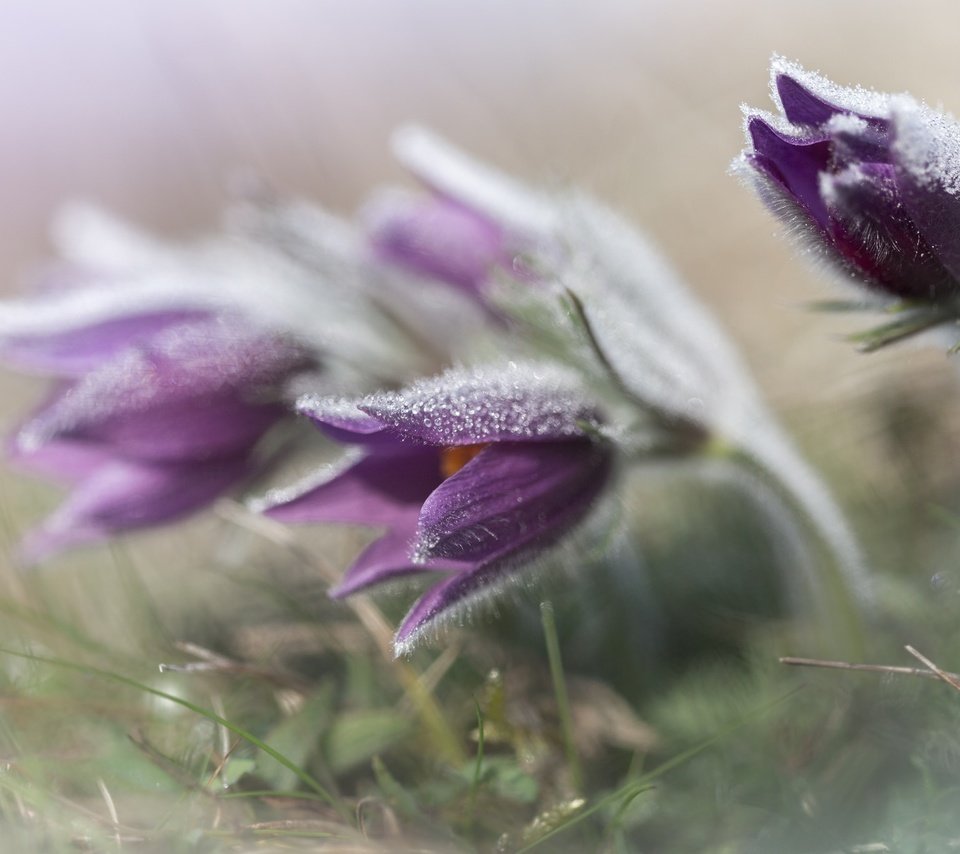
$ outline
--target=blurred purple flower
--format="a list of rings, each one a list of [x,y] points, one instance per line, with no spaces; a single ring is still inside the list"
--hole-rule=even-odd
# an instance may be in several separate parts
[[[407,650],[445,618],[498,589],[524,565],[565,536],[587,516],[611,478],[612,456],[609,444],[596,436],[597,416],[567,376],[552,368],[516,367],[451,372],[400,392],[376,394],[353,403],[307,397],[299,407],[332,437],[362,450],[357,461],[318,484],[296,487],[293,495],[277,492],[266,498],[266,514],[285,522],[341,522],[385,526],[386,533],[360,554],[332,595],[343,596],[377,584],[422,571],[446,572],[450,576],[429,590],[406,616],[395,637],[398,652]]]
[[[367,207],[365,214],[366,226],[375,255],[383,262],[395,265],[415,274],[435,279],[461,288],[473,296],[482,299],[483,286],[497,267],[509,261],[505,232],[496,222],[454,200],[437,195],[415,196],[399,193],[390,193],[381,196]]]
[[[485,305],[487,289],[498,275],[529,280],[533,275],[523,262],[524,256],[551,238],[549,214],[544,218],[540,200],[524,187],[448,145],[420,127],[408,126],[395,133],[393,144],[395,154],[429,192],[419,195],[396,190],[381,192],[363,211],[363,223],[376,258],[417,275],[455,286]]]
[[[24,541],[24,558],[35,562],[67,547],[102,539],[120,531],[167,522],[202,508],[255,471],[254,451],[262,436],[287,413],[280,399],[284,382],[313,365],[312,357],[302,347],[270,332],[251,330],[249,321],[224,315],[184,316],[173,312],[111,322],[102,338],[103,324],[14,344],[19,356],[60,375],[60,385],[50,399],[22,425],[12,443],[12,458],[24,467],[71,483],[74,489],[64,504]]]
[[[749,146],[741,162],[766,204],[850,275],[875,294],[936,307],[955,315],[960,283],[960,124],[910,98],[841,87],[777,56],[771,65],[771,92],[781,114],[746,111],[746,128]]]

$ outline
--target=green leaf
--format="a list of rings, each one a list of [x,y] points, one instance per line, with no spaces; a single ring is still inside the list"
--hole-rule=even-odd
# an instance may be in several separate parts
[[[250,758],[231,757],[224,766],[223,770],[219,776],[218,780],[214,781],[219,788],[232,786],[240,780],[245,775],[255,770],[257,764],[255,760]]]
[[[539,786],[536,779],[522,770],[512,757],[487,757],[484,761],[482,780],[485,787],[494,794],[503,799],[526,804],[535,802],[539,793]]]
[[[392,710],[374,710],[370,711],[353,711],[336,719],[324,736],[324,754],[332,773],[342,773],[370,760],[376,755],[385,751],[407,736],[411,730],[411,721]]]
[[[405,817],[410,818],[422,815],[415,798],[392,774],[379,756],[374,756],[372,762],[373,773],[380,791],[386,800]]]
[[[850,300],[830,299],[823,300],[815,300],[807,302],[806,306],[809,310],[827,313],[842,313],[859,312],[871,310],[875,310],[876,306],[868,303]]]
[[[268,743],[301,768],[306,766],[311,755],[316,751],[320,739],[332,716],[333,686],[327,683],[306,700],[298,711],[278,724],[265,738]],[[270,786],[279,790],[294,789],[298,776],[290,767],[268,759],[258,763],[258,773]]]
[[[860,352],[872,352],[939,325],[956,319],[955,314],[933,309],[922,309],[914,312],[910,312],[892,322],[858,333],[848,336],[848,340],[856,343]]]

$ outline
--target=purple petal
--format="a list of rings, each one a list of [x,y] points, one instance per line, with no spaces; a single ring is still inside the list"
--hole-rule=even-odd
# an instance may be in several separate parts
[[[755,167],[761,170],[791,194],[821,228],[826,228],[829,220],[828,212],[819,192],[819,174],[827,170],[831,157],[831,143],[828,137],[821,136],[805,139],[791,137],[777,130],[757,115],[748,121],[748,128],[753,144],[754,151],[751,159]]]
[[[458,286],[475,294],[488,278],[492,269],[505,260],[505,237],[502,229],[493,221],[466,207],[439,196],[429,196],[417,198],[390,196],[369,209],[367,226],[375,253],[381,260],[400,266],[413,272]]]
[[[778,74],[775,79],[775,84],[784,114],[791,123],[803,125],[812,125],[816,126],[824,124],[835,114],[844,111],[840,108],[819,97],[805,88],[796,80],[785,74]]]
[[[851,114],[869,122],[878,132],[885,133],[889,127],[889,120],[834,103],[813,91],[788,73],[775,74],[775,86],[784,115],[792,124],[818,126],[824,125],[836,114]],[[848,103],[856,98],[857,94],[854,90],[846,90]],[[843,91],[841,87],[831,87],[838,92]]]
[[[894,167],[887,164],[865,163],[823,178],[823,191],[833,219],[832,237],[840,255],[858,271],[865,275],[867,282],[886,293],[907,299],[934,299],[956,293],[957,284],[924,238],[902,204],[894,177]]]
[[[398,656],[411,651],[426,632],[430,630],[438,620],[450,614],[456,607],[466,605],[470,598],[496,582],[505,571],[503,567],[498,571],[491,572],[482,566],[471,571],[453,577],[431,588],[429,592],[419,599],[405,617],[397,631],[394,640],[394,648]]]
[[[248,449],[285,411],[276,401],[280,390],[276,386],[292,372],[308,364],[308,359],[300,348],[275,336],[246,330],[233,321],[220,318],[171,327],[141,346],[128,349],[72,385],[52,403],[40,411],[21,433],[23,442],[36,446],[57,437],[113,444],[122,453],[153,460],[200,459],[230,455]]]
[[[394,446],[400,443],[396,430],[357,408],[355,402],[338,398],[307,394],[298,398],[295,408],[297,412],[308,417],[330,438],[342,443],[376,446],[383,445]]]
[[[423,503],[414,558],[421,561],[437,558],[486,562],[503,560],[544,547],[559,539],[586,515],[607,482],[610,472],[609,450],[589,440],[565,442],[505,443],[488,446],[458,472],[443,482]]]
[[[411,544],[415,537],[417,519],[413,518],[408,522],[393,528],[365,549],[348,570],[340,584],[330,590],[329,595],[334,598],[342,598],[373,586],[427,571],[439,571],[462,570],[465,565],[451,561],[433,561],[426,565],[413,563],[410,558]]]
[[[505,231],[522,240],[536,241],[552,232],[557,224],[557,213],[550,199],[532,191],[505,175],[474,159],[423,128],[408,125],[397,130],[393,137],[393,149],[398,161],[436,194],[472,210],[503,227]]]
[[[888,124],[891,96],[868,90],[858,86],[852,88],[838,85],[817,73],[808,71],[798,64],[779,56],[774,56],[771,62],[771,80],[774,97],[789,121],[795,124],[819,126],[826,123],[832,116],[843,113],[854,115],[872,123],[879,129],[884,129]]]
[[[178,519],[206,506],[250,473],[246,459],[234,459],[204,464],[158,465],[116,460],[100,467],[78,485],[64,503],[38,528],[25,539],[20,553],[27,562],[37,562],[69,547],[105,539],[120,531],[150,526]]]
[[[276,491],[266,498],[272,504],[264,512],[270,517],[286,522],[334,522],[393,526],[412,523],[417,518],[422,501],[442,482],[439,455],[436,449],[404,446],[400,451],[372,453],[331,479],[300,492],[292,497],[286,497],[283,491]]]
[[[583,437],[584,425],[596,423],[595,414],[575,376],[558,367],[511,363],[470,370],[451,370],[437,377],[422,380],[399,392],[388,392],[366,397],[357,407],[383,423],[394,427],[402,437],[440,447],[503,441],[540,441]]]
[[[197,319],[202,316],[198,311],[174,310],[113,318],[77,328],[62,330],[46,334],[14,336],[4,341],[1,350],[4,359],[22,368],[65,376],[79,376],[93,369],[123,349],[170,326]]]
[[[23,447],[15,440],[8,445],[8,457],[13,464],[33,473],[56,480],[74,482],[82,480],[114,459],[116,455],[110,449],[85,443],[56,440],[32,450]]]
[[[394,649],[398,656],[409,653],[426,634],[437,629],[444,620],[461,611],[490,592],[490,588],[495,588],[509,582],[523,568],[519,564],[497,562],[472,566],[437,584],[418,600],[405,617],[397,631],[394,640]]]
[[[955,278],[960,282],[960,125],[946,117],[902,99],[895,112],[893,153],[897,186],[907,211],[926,241],[932,246],[939,259]]]
[[[84,441],[111,447],[121,454],[144,460],[162,461],[201,460],[232,456],[248,450],[288,412],[279,404],[252,405],[234,395],[222,395],[217,397],[207,397],[139,412],[113,415],[97,423],[61,429],[58,435],[66,439]]]

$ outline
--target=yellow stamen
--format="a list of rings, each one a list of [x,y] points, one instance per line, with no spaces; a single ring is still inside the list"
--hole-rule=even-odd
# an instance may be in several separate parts
[[[454,446],[441,449],[440,454],[440,471],[443,478],[448,478],[455,474],[459,471],[485,448],[488,444],[471,444],[473,445]]]

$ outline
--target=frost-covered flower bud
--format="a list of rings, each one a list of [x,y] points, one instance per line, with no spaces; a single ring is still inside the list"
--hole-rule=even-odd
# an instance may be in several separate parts
[[[750,179],[763,200],[809,245],[876,296],[904,301],[914,309],[910,316],[862,338],[868,349],[960,315],[960,126],[951,117],[935,111],[905,95],[891,95],[837,85],[782,58],[774,57],[771,67],[771,91],[779,115],[745,109],[748,148],[733,168]]]
[[[478,212],[451,199],[438,195],[415,195],[399,192],[383,193],[367,206],[364,215],[370,241],[375,253],[382,261],[408,270],[418,275],[436,279],[458,287],[481,300],[484,285],[499,266],[509,261],[508,236],[497,223]]]
[[[377,394],[354,401],[305,398],[299,407],[331,436],[362,451],[354,463],[315,482],[270,494],[261,508],[278,520],[292,522],[343,522],[385,526],[386,533],[360,554],[332,595],[342,596],[416,572],[444,572],[448,576],[419,599],[401,625],[395,638],[398,653],[411,648],[422,635],[498,589],[587,518],[612,477],[612,445],[597,434],[598,416],[575,375],[555,366],[513,364],[451,371],[398,392]]]
[[[12,443],[12,457],[25,467],[72,483],[71,496],[24,543],[24,557],[37,561],[68,547],[109,537],[124,530],[154,525],[185,516],[205,506],[256,471],[255,450],[263,435],[288,414],[282,400],[284,384],[297,374],[315,367],[308,350],[281,335],[255,330],[243,319],[221,315],[168,322],[163,328],[147,331],[142,322],[124,347],[119,342],[84,374],[65,379],[52,397],[22,425]],[[61,342],[43,355],[74,356],[92,352],[72,336],[72,348]],[[90,343],[105,349],[95,337]]]

